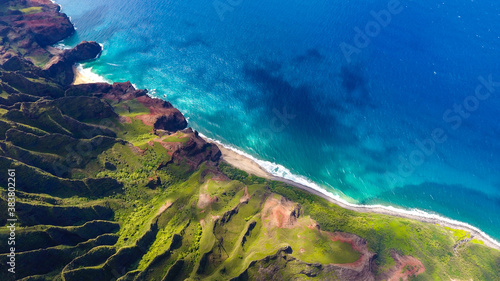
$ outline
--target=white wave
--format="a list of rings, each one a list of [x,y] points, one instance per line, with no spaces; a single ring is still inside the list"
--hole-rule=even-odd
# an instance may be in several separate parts
[[[83,76],[87,78],[92,82],[101,82],[112,83],[112,81],[110,81],[103,77],[93,72],[92,71],[92,67],[84,68],[82,64],[77,64],[76,68],[79,73]]]
[[[72,47],[64,44],[63,41],[58,42],[56,45],[55,45],[52,47],[62,50],[72,49]]]
[[[392,206],[378,205],[371,205],[355,204],[347,201],[347,200],[336,194],[331,193],[309,179],[303,176],[293,174],[291,171],[282,165],[268,161],[258,159],[247,153],[233,146],[225,144],[217,140],[209,138],[201,133],[199,135],[208,140],[224,147],[238,154],[250,159],[256,163],[266,171],[275,176],[281,178],[306,186],[342,204],[355,208],[374,209],[372,210],[381,209],[388,211],[388,213],[395,213],[410,217],[415,217],[433,220],[472,230],[480,234],[491,243],[500,247],[500,242],[497,241],[478,228],[467,223],[451,219],[437,214],[429,213],[425,211],[414,208],[412,209],[403,209]]]

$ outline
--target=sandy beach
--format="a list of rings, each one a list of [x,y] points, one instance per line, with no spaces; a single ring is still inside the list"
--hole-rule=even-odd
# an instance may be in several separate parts
[[[397,209],[393,207],[373,206],[368,206],[349,204],[328,195],[326,191],[322,192],[305,185],[283,178],[274,176],[265,170],[251,159],[217,143],[216,143],[221,151],[223,160],[237,168],[246,172],[266,179],[280,181],[303,190],[321,197],[343,208],[353,211],[367,213],[367,212],[392,216],[411,219],[427,223],[437,224],[451,228],[464,230],[471,233],[477,239],[483,241],[486,246],[500,250],[500,244],[479,230],[462,223],[444,219],[437,216],[433,217],[423,213],[419,215],[413,211],[401,209]],[[95,82],[93,79],[78,71],[77,67],[74,67],[75,76],[75,80],[73,84],[82,84]],[[205,139],[209,142],[213,142],[211,139]]]
[[[75,77],[74,82],[73,80],[73,85],[76,85],[90,83],[96,82],[93,79],[85,75],[79,71],[78,70],[76,66],[73,66],[73,70]]]
[[[274,176],[266,171],[251,159],[239,154],[232,150],[219,145],[218,145],[222,153],[223,159],[224,160],[235,167],[251,174],[271,180],[274,180],[283,182],[321,197],[343,208],[354,211],[366,213],[367,212],[411,219],[427,223],[437,224],[454,229],[460,229],[469,232],[477,239],[483,241],[486,246],[499,250],[500,250],[500,246],[494,240],[478,230],[459,223],[456,223],[442,219],[418,215],[411,211],[407,211],[402,209],[397,209],[392,207],[366,206],[349,204],[331,197],[324,193],[307,186],[300,184],[284,178]]]

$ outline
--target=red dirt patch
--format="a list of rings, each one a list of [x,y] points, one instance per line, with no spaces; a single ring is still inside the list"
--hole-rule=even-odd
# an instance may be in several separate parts
[[[167,201],[164,205],[161,206],[157,213],[157,215],[158,215],[162,213],[169,208],[172,204],[172,202],[171,201]]]
[[[250,197],[248,192],[248,188],[249,187],[245,186],[244,191],[244,195],[243,195],[241,199],[240,197],[240,203],[247,202],[249,201]]]
[[[340,232],[330,233],[332,232],[323,232],[330,236],[330,241],[337,241],[350,244],[353,249],[361,254],[360,258],[356,261],[352,263],[340,264],[343,267],[359,270],[361,270],[366,264],[370,262],[370,259],[375,255],[369,251],[367,246],[366,241],[357,236],[353,234]]]
[[[262,221],[269,226],[274,226],[280,228],[293,228],[296,223],[300,213],[300,206],[295,203],[290,201],[283,197],[281,199],[277,199],[273,197],[269,197],[266,201],[263,208],[262,213]]]
[[[141,115],[134,117],[142,121],[145,125],[150,126],[154,126],[155,122],[157,121],[159,117],[164,116],[168,116],[176,114],[178,111],[176,108],[172,107],[172,105],[160,99],[155,99],[148,96],[141,96],[137,98],[137,102],[138,101],[149,109],[150,113],[149,114]]]
[[[132,121],[130,117],[126,116],[119,116],[119,122],[122,123],[132,123]]]
[[[207,194],[201,194],[200,193],[199,198],[197,205],[198,208],[203,209],[210,205],[212,202],[212,198]]]
[[[392,251],[391,254],[396,264],[385,274],[388,281],[397,281],[402,280],[407,281],[411,277],[413,277],[425,272],[425,268],[423,264],[417,259],[411,256],[403,256],[396,252],[397,251]]]

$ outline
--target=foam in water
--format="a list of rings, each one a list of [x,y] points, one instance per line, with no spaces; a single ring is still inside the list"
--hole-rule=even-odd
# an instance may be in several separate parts
[[[208,140],[224,147],[253,161],[266,171],[276,177],[283,178],[307,187],[311,188],[332,199],[350,207],[356,208],[377,209],[383,209],[393,213],[434,220],[473,230],[479,233],[490,242],[500,247],[500,243],[479,229],[467,223],[455,220],[436,214],[429,213],[418,209],[403,209],[392,206],[378,205],[367,205],[355,204],[350,202],[338,195],[331,193],[309,179],[302,176],[293,174],[291,171],[282,165],[258,159],[249,154],[230,145],[228,145],[199,133],[199,135]]]
[[[87,78],[92,82],[95,83],[99,83],[103,82],[108,83],[113,83],[102,76],[101,76],[93,72],[92,71],[92,67],[84,68],[82,64],[78,64],[76,67],[77,71],[83,76]]]
[[[497,9],[497,2],[451,2],[437,10],[433,1],[408,2],[404,14],[394,18],[390,25],[357,57],[357,64],[348,66],[337,47],[339,43],[353,38],[352,27],[366,24],[371,18],[369,11],[387,5],[384,1],[369,1],[358,4],[322,2],[313,5],[302,1],[299,7],[291,5],[285,9],[279,4],[259,0],[245,3],[246,8],[234,10],[222,24],[207,1],[183,2],[112,0],[108,1],[88,0],[83,4],[68,0],[60,0],[79,28],[73,39],[66,41],[72,46],[83,40],[93,40],[104,43],[108,49],[99,60],[86,65],[116,82],[131,80],[141,88],[158,89],[157,96],[168,100],[190,118],[190,125],[228,144],[242,148],[261,159],[245,154],[270,173],[308,186],[342,202],[391,205],[408,210],[419,209],[476,225],[499,239],[500,178],[498,173],[500,148],[497,144],[500,131],[495,123],[494,99],[471,116],[460,131],[450,131],[450,141],[436,148],[436,153],[400,184],[387,184],[384,172],[398,172],[399,155],[407,156],[415,149],[414,140],[427,138],[430,131],[443,126],[442,113],[457,99],[461,99],[474,91],[477,74],[498,73],[498,38],[492,31],[497,25],[496,14],[485,13]],[[265,133],[276,116],[274,108],[280,110],[285,104],[290,113],[297,116],[284,131],[269,138]],[[449,11],[467,11],[469,18],[456,19]],[[330,106],[324,106],[316,100],[326,100]]]
[[[67,45],[62,42],[60,42],[58,43],[52,47],[62,50],[72,49],[70,48],[73,48]]]

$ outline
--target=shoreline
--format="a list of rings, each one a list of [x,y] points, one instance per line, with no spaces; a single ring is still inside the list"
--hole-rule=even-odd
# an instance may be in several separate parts
[[[90,83],[98,83],[103,82],[107,83],[112,84],[111,82],[106,80],[104,77],[100,76],[99,75],[92,72],[92,68],[83,68],[83,64],[77,64],[73,66],[74,80],[72,84],[73,85],[85,84]]]
[[[439,224],[440,226],[463,230],[468,232],[477,239],[483,241],[485,246],[495,249],[500,251],[500,243],[489,236],[479,229],[464,222],[457,221],[434,214],[430,214],[417,209],[413,210],[402,209],[390,206],[374,205],[359,205],[350,203],[331,193],[311,182],[316,188],[281,177],[272,174],[266,170],[253,159],[241,152],[237,152],[235,149],[225,145],[219,141],[211,139],[200,133],[200,136],[208,142],[216,144],[219,148],[222,154],[222,159],[235,167],[248,173],[270,180],[280,181],[320,197],[342,208],[356,212],[367,213],[372,213],[397,217],[415,220],[426,223]],[[73,84],[79,84],[99,82],[109,82],[104,80],[101,76],[91,72],[91,69],[85,72],[81,64],[73,67],[75,74],[75,80]]]
[[[479,229],[464,222],[461,222],[434,214],[430,214],[417,209],[409,210],[398,208],[392,206],[372,205],[359,205],[346,202],[329,192],[323,189],[319,190],[303,184],[281,177],[273,175],[267,171],[252,159],[226,146],[219,142],[201,135],[206,141],[217,144],[222,154],[222,159],[233,166],[248,173],[271,180],[282,182],[318,196],[342,208],[356,212],[367,213],[372,213],[397,217],[415,220],[426,223],[437,224],[443,227],[448,227],[454,229],[460,229],[468,232],[475,238],[484,242],[485,247],[486,246],[500,251],[500,243],[483,232]]]
[[[85,75],[77,69],[77,65],[73,66],[74,80],[72,84],[73,85],[77,85],[89,83],[93,83],[94,81],[89,77]]]

